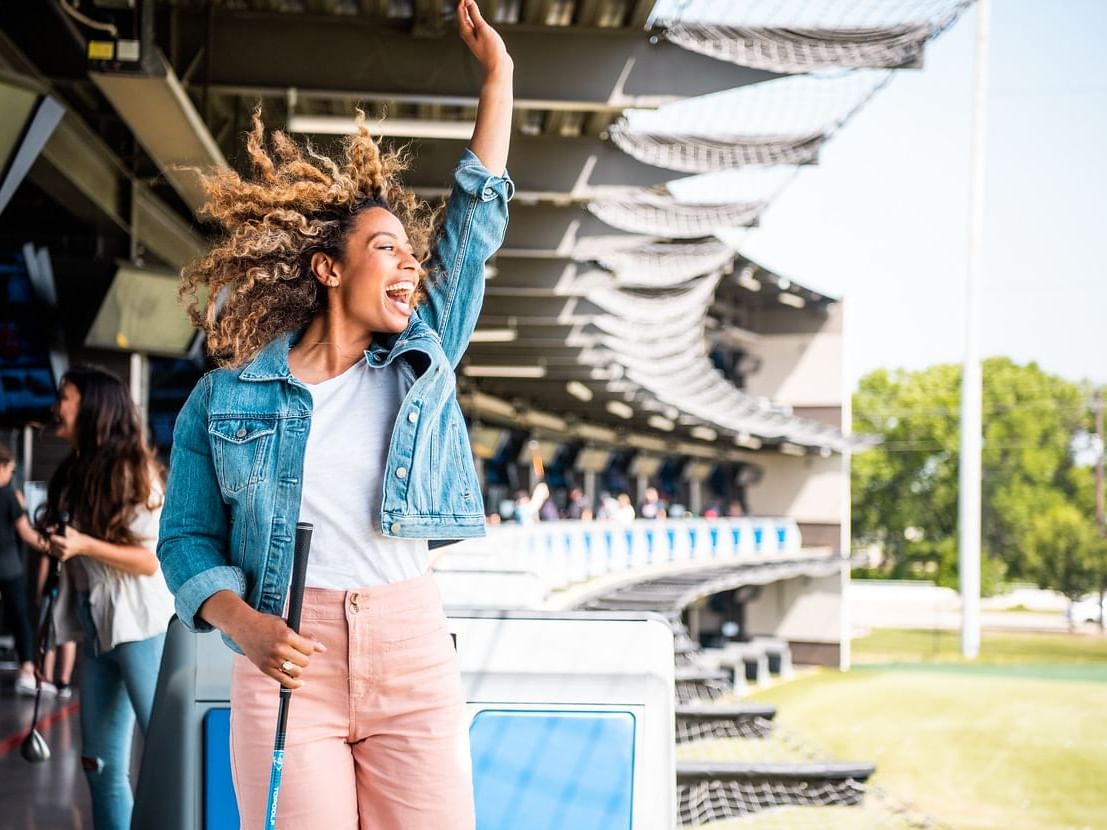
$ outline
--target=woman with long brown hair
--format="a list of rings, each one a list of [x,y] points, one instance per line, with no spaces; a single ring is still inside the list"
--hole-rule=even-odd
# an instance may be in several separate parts
[[[50,480],[42,525],[51,530],[49,552],[64,564],[64,578],[75,595],[76,622],[60,617],[58,639],[66,640],[75,627],[83,635],[80,652],[80,687],[81,761],[90,787],[95,830],[129,830],[133,797],[129,780],[131,744],[135,722],[145,735],[151,711],[166,629],[173,610],[172,598],[164,582],[155,553],[163,494],[161,475],[126,386],[115,375],[93,367],[72,367],[62,378],[55,410],[56,433],[73,448]]]
[[[400,185],[401,155],[382,152],[362,123],[335,159],[273,133],[271,154],[259,116],[247,141],[254,177],[227,172],[206,179],[208,213],[225,231],[211,251],[184,271],[184,293],[203,287],[211,301],[194,313],[221,368],[205,376],[178,416],[158,552],[182,622],[196,630],[219,629],[236,652],[231,687],[231,765],[242,827],[262,826],[280,684],[297,690],[288,723],[278,825],[283,829],[321,827],[420,830],[469,830],[475,823],[464,697],[458,664],[429,565],[429,545],[484,534],[484,511],[453,376],[480,314],[486,261],[502,243],[513,186],[505,173],[512,111],[512,62],[499,35],[484,21],[474,0],[462,0],[457,8],[461,38],[485,71],[473,136],[456,169],[441,228],[435,233],[434,213]],[[287,597],[296,520],[315,525],[299,636],[279,617]]]

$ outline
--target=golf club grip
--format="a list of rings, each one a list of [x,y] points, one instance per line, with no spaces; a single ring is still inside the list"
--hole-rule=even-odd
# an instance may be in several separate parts
[[[306,571],[313,529],[313,524],[304,522],[298,522],[296,527],[294,557],[289,593],[287,624],[293,631],[299,632],[304,588],[306,579]]]

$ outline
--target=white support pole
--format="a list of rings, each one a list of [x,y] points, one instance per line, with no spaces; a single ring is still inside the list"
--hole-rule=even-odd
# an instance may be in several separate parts
[[[848,334],[850,330],[850,305],[845,299],[839,302],[840,323],[842,332],[842,372],[841,393],[842,399],[840,429],[847,441],[841,452],[842,500],[840,514],[840,531],[839,544],[843,560],[840,576],[839,611],[839,670],[850,671],[852,661],[851,570],[850,564],[852,556],[852,491],[851,487],[852,449],[848,441],[852,436],[853,412],[852,408],[851,365],[852,354],[849,347]]]
[[[961,429],[959,487],[959,572],[962,609],[961,650],[965,659],[974,659],[979,655],[980,637],[981,505],[982,399],[982,375],[979,350],[980,287],[982,279],[982,246],[984,227],[987,91],[988,87],[988,40],[990,20],[990,0],[978,0],[975,65],[975,90],[972,169],[971,212],[966,300],[965,349],[961,396]]]
[[[131,399],[139,413],[144,429],[148,429],[149,381],[149,360],[145,354],[131,353],[129,368],[129,388]]]

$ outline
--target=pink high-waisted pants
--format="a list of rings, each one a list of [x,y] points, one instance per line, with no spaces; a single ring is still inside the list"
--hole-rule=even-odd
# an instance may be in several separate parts
[[[304,597],[301,631],[323,642],[328,651],[314,654],[304,676],[304,685],[292,693],[277,822],[278,830],[472,830],[475,826],[470,752],[459,668],[434,578],[429,574],[400,583],[347,591],[307,588]],[[231,686],[231,754],[233,779],[243,829],[263,827],[280,687],[244,657],[236,655]]]

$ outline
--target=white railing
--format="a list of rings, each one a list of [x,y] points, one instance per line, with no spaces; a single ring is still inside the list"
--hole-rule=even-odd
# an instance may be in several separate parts
[[[563,521],[525,525],[489,525],[487,536],[450,546],[437,561],[434,569],[443,575],[481,572],[491,577],[500,574],[500,585],[506,588],[511,574],[520,575],[519,587],[532,595],[557,590],[615,573],[672,566],[722,564],[729,561],[769,561],[793,558],[801,553],[801,537],[795,520],[772,517],[755,517],[735,519],[637,520],[630,524],[610,521]],[[523,574],[529,577],[529,587],[524,588]]]

